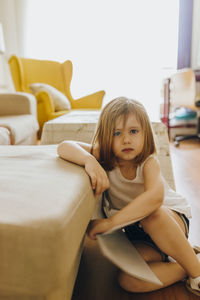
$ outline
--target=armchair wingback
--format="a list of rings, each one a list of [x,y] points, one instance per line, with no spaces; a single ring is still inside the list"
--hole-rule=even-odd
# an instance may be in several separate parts
[[[63,63],[55,62],[57,61],[40,60],[25,58],[21,58],[16,56],[12,56],[9,60],[9,64],[11,73],[15,87],[16,91],[21,91],[31,93],[29,85],[35,83],[44,83],[52,86],[61,92],[67,97],[71,104],[71,109],[100,109],[102,105],[102,101],[105,93],[104,91],[100,91],[75,100],[71,94],[70,87],[72,76],[73,68],[72,63],[69,59]],[[36,95],[37,103],[37,107],[38,119],[41,129],[45,121],[49,120],[64,114],[68,112],[67,110],[55,112],[54,106],[50,95],[45,91],[39,91]]]

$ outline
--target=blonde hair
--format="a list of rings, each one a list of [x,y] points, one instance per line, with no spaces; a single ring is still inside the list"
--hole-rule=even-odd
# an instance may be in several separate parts
[[[106,170],[111,170],[115,167],[116,163],[116,159],[112,150],[113,136],[114,131],[116,122],[119,117],[123,116],[125,124],[128,114],[133,113],[140,124],[143,132],[144,142],[143,151],[133,160],[134,164],[140,164],[150,155],[157,152],[156,151],[155,143],[154,139],[150,120],[144,107],[141,103],[135,100],[124,97],[119,97],[109,102],[103,109],[101,113],[93,139],[92,144],[92,149],[98,147],[99,151],[99,161]]]

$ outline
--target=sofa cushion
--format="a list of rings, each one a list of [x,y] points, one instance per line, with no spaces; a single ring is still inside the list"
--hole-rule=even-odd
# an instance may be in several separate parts
[[[52,99],[54,105],[55,111],[69,110],[71,109],[71,105],[70,102],[64,94],[52,86],[44,83],[32,83],[34,84],[30,84],[29,86],[33,94],[35,94],[41,91],[45,91],[49,94]]]
[[[19,144],[24,140],[35,133],[36,133],[39,128],[39,126],[35,116],[28,114],[29,115],[23,114],[25,115],[0,116],[0,126],[6,127],[10,132],[11,136],[11,143],[14,144]]]

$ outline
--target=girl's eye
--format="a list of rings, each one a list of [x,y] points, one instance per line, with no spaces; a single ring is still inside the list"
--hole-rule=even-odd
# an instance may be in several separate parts
[[[135,134],[139,132],[137,131],[139,130],[134,129],[130,130],[130,132],[131,134]]]
[[[115,133],[114,131],[114,136],[118,136],[122,133],[120,131],[116,131]]]

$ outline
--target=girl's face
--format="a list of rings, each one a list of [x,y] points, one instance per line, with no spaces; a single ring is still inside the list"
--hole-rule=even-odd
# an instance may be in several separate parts
[[[143,148],[144,142],[144,138],[143,131],[140,124],[133,113],[130,113],[124,123],[124,116],[120,116],[117,120],[115,126],[113,137],[112,150],[119,163],[122,163],[126,161],[131,161],[139,154],[140,154]]]

